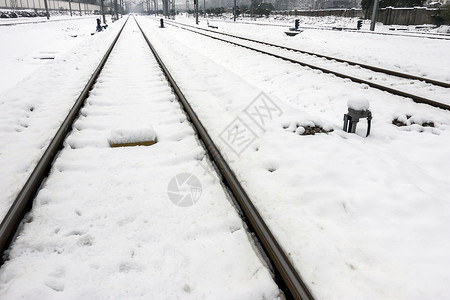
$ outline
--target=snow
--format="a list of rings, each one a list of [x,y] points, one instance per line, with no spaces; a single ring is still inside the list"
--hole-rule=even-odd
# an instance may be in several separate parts
[[[347,103],[348,108],[353,108],[351,109],[357,110],[364,111],[369,109],[370,105],[369,101],[367,99],[361,98],[352,98],[348,100]]]
[[[308,286],[316,299],[446,299],[450,291],[449,185],[450,113],[344,79],[204,37],[170,26],[160,30],[158,19],[139,17],[139,21],[195,111]],[[10,253],[10,259],[0,268],[0,298],[146,298],[271,299],[279,296],[278,290],[219,182],[218,178],[161,73],[152,71],[156,65],[131,18],[118,47],[124,51],[113,54],[106,68],[114,72],[102,74],[53,168],[52,173],[35,200],[34,207]],[[84,36],[83,40],[36,71],[29,69],[28,78],[1,94],[0,125],[0,169],[3,213],[7,209],[51,137],[86,81],[103,51],[123,23],[117,22],[100,34]],[[283,27],[228,23],[211,20],[220,30],[255,38],[450,82],[448,66],[449,41],[390,35],[306,29],[294,38],[285,36]],[[201,182],[201,196],[188,207],[176,206],[167,193],[172,180],[182,173],[191,173]],[[157,134],[158,143],[150,147],[110,148],[111,131],[118,129],[133,129],[131,136],[139,135],[150,123]],[[348,103],[353,107],[370,108],[373,116],[371,134],[366,138],[366,123],[360,121],[355,135],[341,130]],[[448,91],[421,83],[399,82],[380,76],[379,81],[441,100],[450,99]],[[354,76],[367,76],[361,68],[351,67]],[[240,130],[246,134],[245,140],[233,135]],[[191,25],[194,20],[177,18]],[[395,126],[395,119],[404,126]],[[28,31],[22,26],[17,32]],[[2,79],[10,73],[1,73]]]
[[[152,126],[148,126],[148,127],[143,129],[139,128],[126,128],[112,129],[109,139],[110,144],[123,144],[140,142],[147,141],[156,141],[156,134]]]
[[[284,27],[276,26],[263,26],[220,21],[215,19],[209,22],[214,25],[219,25],[219,30],[225,32],[282,45],[298,49],[341,58],[370,65],[377,66],[401,72],[434,79],[450,83],[450,71],[448,67],[448,54],[450,50],[450,40],[441,40],[410,37],[405,33],[398,35],[389,35],[373,34],[368,31],[353,32],[322,30],[316,27],[323,24],[316,18],[301,18],[300,28],[305,30],[300,34],[294,37],[288,37],[283,33],[287,27],[293,27],[293,21],[289,23],[279,23]],[[377,26],[377,32],[385,34],[388,26]],[[310,30],[301,20],[310,20],[307,24],[313,26]],[[331,25],[339,24],[339,18],[332,18],[337,21]],[[200,20],[200,25],[204,27],[206,22]],[[192,18],[185,21],[193,24]],[[176,20],[183,21],[183,17]],[[258,23],[265,23],[259,20]]]
[[[96,18],[99,16],[90,16],[92,17],[75,18],[68,20],[55,22],[47,22],[35,24],[28,24],[12,26],[1,26],[2,47],[0,49],[0,53],[2,64],[0,71],[0,76],[2,79],[2,83],[0,87],[0,92],[3,92],[17,84],[39,68],[44,66],[48,66],[51,62],[47,60],[40,60],[41,57],[51,56],[57,59],[61,57],[77,45],[90,38],[90,34],[95,31]],[[11,20],[1,20],[0,24],[7,24],[13,21],[17,22],[27,18]]]
[[[424,298],[445,299],[449,291],[447,284],[450,275],[448,271],[450,242],[448,237],[450,205],[446,196],[450,192],[447,173],[450,166],[448,161],[450,113],[424,105],[320,72],[279,60],[169,26],[162,30],[157,30],[158,21],[142,20],[146,31],[152,34],[150,38],[212,137],[227,157],[251,198],[287,252],[317,299],[415,299]],[[356,135],[342,132],[342,119],[349,99],[369,99],[373,118],[371,135],[365,139],[366,125],[360,122]],[[239,117],[257,136],[239,155],[224,142],[221,133]],[[245,113],[263,91],[282,111],[281,117],[273,117],[262,129]],[[417,124],[397,128],[391,121],[403,115],[411,115],[418,119],[435,121],[435,128],[430,128]],[[418,68],[426,68],[430,64],[443,64],[447,42],[438,41],[443,45],[432,59],[415,61]],[[320,126],[333,132],[302,136],[307,126]],[[380,46],[390,43],[392,36],[367,36],[371,39],[358,40],[357,44],[372,43],[372,38],[385,41]],[[343,57],[353,55],[356,47],[350,43],[351,37],[344,41],[349,42],[339,55]],[[348,33],[336,32],[329,44],[341,43]],[[278,29],[263,28],[267,37],[279,34]],[[234,26],[241,33],[249,27],[243,24]],[[416,46],[425,52],[429,40]],[[397,47],[402,48],[404,39],[398,38]],[[194,78],[191,70],[196,70]]]
[[[72,21],[67,24],[63,22],[56,22],[41,24],[0,27],[1,37],[5,36],[12,41],[0,49],[4,52],[1,63],[9,68],[0,69],[2,81],[0,101],[0,137],[2,141],[0,148],[0,175],[2,179],[0,183],[0,216],[4,216],[39,159],[67,114],[74,104],[79,95],[123,23],[117,22],[111,25],[107,31],[91,36],[96,24],[95,18],[90,18],[90,26],[86,25],[86,20],[79,20],[80,24],[85,24],[81,28]],[[35,53],[35,49],[46,49],[57,54],[54,60],[39,61],[36,65],[30,57]],[[67,29],[72,27],[81,29],[77,32],[81,38],[76,44],[70,36],[73,32]],[[64,42],[71,44],[72,48],[65,48]],[[27,41],[29,37],[32,42],[32,48]],[[6,88],[11,84],[17,84],[12,88]],[[53,49],[67,49],[54,52]]]
[[[218,181],[217,175],[204,173],[198,162],[209,163],[201,146],[136,25],[130,19],[117,45],[92,91],[61,153],[53,166],[51,173],[34,202],[33,210],[9,253],[9,259],[0,270],[0,298],[85,299],[200,299],[277,299],[279,292],[269,270],[264,264],[235,209]],[[119,128],[147,128],[149,119],[158,135],[158,143],[150,147],[111,148],[107,139]],[[195,205],[185,207],[174,204],[170,198],[171,180],[179,174],[189,172],[201,181],[201,195]],[[138,129],[117,131],[133,135],[147,135],[151,132]]]

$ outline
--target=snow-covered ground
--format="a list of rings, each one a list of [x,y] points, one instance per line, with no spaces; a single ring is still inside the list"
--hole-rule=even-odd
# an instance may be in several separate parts
[[[42,66],[50,64],[48,60],[41,58],[52,58],[59,59],[68,53],[71,49],[90,38],[89,35],[95,31],[96,21],[97,16],[69,18],[66,16],[62,17],[52,17],[50,23],[43,18],[0,19],[0,24],[11,24],[43,21],[43,23],[34,23],[18,25],[4,26],[0,27],[2,46],[0,50],[1,63],[0,74],[2,81],[0,87],[0,93],[16,85],[22,80]]]
[[[222,149],[250,195],[318,299],[421,299],[426,298],[445,299],[449,292],[447,283],[450,278],[448,252],[450,248],[450,239],[448,235],[450,204],[446,196],[450,192],[448,169],[450,113],[395,96],[306,68],[168,26],[159,30],[157,21],[143,20],[153,42],[212,136]],[[342,131],[343,114],[347,112],[347,100],[368,99],[374,117],[372,134],[364,139],[365,121],[360,122],[358,135],[347,134]],[[254,133],[248,133],[249,145],[244,150],[230,140],[234,128],[245,129],[242,120]],[[420,68],[430,64],[444,64],[447,48],[442,47],[432,59],[413,62]],[[326,130],[335,129],[332,133],[301,136],[307,126],[321,125]],[[415,124],[399,128],[391,122],[397,118],[407,120],[408,115]],[[264,126],[258,127],[250,116],[258,121],[257,108],[266,116]],[[333,43],[351,42],[352,38],[342,41],[348,33],[336,32]],[[266,102],[273,111],[267,111],[258,95],[265,92],[271,100]],[[262,31],[267,36],[283,33],[266,27]],[[421,126],[426,121],[434,121],[435,128]],[[405,38],[397,41],[397,49],[402,49]],[[367,35],[368,39],[357,43],[371,43],[372,35]],[[384,37],[386,45],[392,42],[392,37]],[[247,25],[234,25],[244,31]],[[416,43],[421,46],[424,40],[418,39]],[[356,34],[359,39],[364,35]]]
[[[161,30],[157,20],[142,17],[138,19],[212,137],[218,145],[317,299],[446,299],[449,293],[450,271],[450,217],[450,186],[448,177],[450,148],[450,113],[296,65],[169,26]],[[106,148],[110,132],[105,128],[116,124],[100,105],[125,122],[153,126],[159,139],[157,123],[171,106],[155,101],[143,121],[127,110],[130,105],[140,103],[137,96],[120,106],[119,91],[114,89],[108,100],[100,100],[105,90],[99,88],[93,95],[91,105],[77,124],[78,131],[65,144],[77,148],[62,155],[47,189],[38,196],[32,222],[27,224],[12,253],[14,259],[2,267],[0,279],[4,295],[30,295],[31,291],[39,291],[38,298],[70,296],[127,297],[115,284],[125,284],[138,289],[147,284],[157,291],[176,285],[181,295],[197,298],[204,284],[229,270],[244,262],[217,264],[217,273],[200,279],[196,289],[184,279],[192,274],[190,258],[205,245],[216,239],[228,224],[240,224],[220,190],[212,189],[217,178],[204,159],[192,164],[193,152],[201,160],[201,151],[194,148],[191,128],[184,130],[185,122],[162,134],[158,161],[144,154],[155,146],[130,154],[128,159],[138,172],[156,183],[145,185],[137,174],[125,170],[126,163],[119,152]],[[0,94],[0,138],[5,142],[0,145],[1,210],[4,214],[72,102],[78,95],[107,45],[123,23],[118,21],[103,33],[90,36],[91,26],[81,42],[62,55],[33,71],[30,66],[29,77]],[[450,82],[448,66],[449,41],[334,31],[308,30],[293,38],[284,35],[285,28],[212,21],[220,30],[399,70]],[[190,210],[163,212],[165,191],[177,166],[198,176],[207,196],[189,208],[197,221],[189,227],[180,222]],[[356,135],[344,133],[341,129],[348,102],[361,103],[361,99],[368,101],[373,115],[372,134],[364,139],[366,120],[361,120]],[[233,278],[227,287],[238,295],[257,288],[268,297],[276,295],[276,288],[262,267],[255,282],[243,275],[239,284]],[[145,258],[140,250],[112,244],[99,235],[105,230],[116,227],[117,237],[127,238],[122,228],[129,226],[131,235],[154,241],[143,248],[153,256]],[[164,218],[189,246],[189,255],[168,249],[164,245],[174,246],[169,229],[166,243],[153,237],[163,230],[156,221]],[[204,210],[227,211],[223,226],[205,225],[207,216],[193,213]],[[143,261],[177,266],[167,273],[156,273],[133,262],[132,255]],[[246,241],[238,246],[252,255],[235,257],[249,261],[254,272],[259,263]],[[85,193],[68,183],[70,177],[86,183],[93,175],[98,183],[87,187]],[[149,276],[161,275],[162,281],[141,281],[132,275],[139,272]],[[77,295],[73,285],[84,277],[92,279]],[[65,265],[67,259],[89,252],[84,262]],[[129,192],[138,206],[127,212],[125,200]],[[329,134],[301,135],[320,125]],[[236,129],[245,131],[242,144],[237,144]],[[146,45],[130,42],[120,47],[142,48]],[[141,202],[150,192],[155,194],[154,201]],[[60,220],[56,212],[66,211],[68,220]],[[132,58],[116,58],[131,67]],[[391,123],[395,118],[408,126],[398,127]],[[100,282],[105,274],[111,274],[112,282]],[[88,194],[101,192],[96,203]],[[179,140],[176,150],[164,146]],[[138,86],[126,80],[131,91]],[[46,46],[44,37],[35,47]],[[161,178],[155,175],[153,168],[163,174]],[[26,27],[17,27],[17,32],[27,31]],[[136,36],[136,27],[127,33]],[[93,262],[101,253],[102,262]],[[0,73],[2,81],[10,73]],[[237,231],[241,242],[243,229]],[[56,188],[67,189],[61,195]],[[24,272],[21,265],[31,266]],[[140,185],[140,191],[129,188]],[[0,26],[0,39],[5,31]]]
[[[1,66],[8,66],[0,69],[1,82],[0,103],[0,135],[2,142],[0,148],[0,175],[2,179],[0,183],[0,217],[4,216],[40,157],[74,103],[123,23],[119,22],[110,25],[109,29],[99,34],[91,35],[97,25],[94,17],[88,21],[84,20],[26,25],[0,27],[0,37],[4,40],[8,39],[9,43],[2,44]],[[55,59],[41,60],[33,57],[53,55]]]
[[[65,148],[53,167],[52,173],[37,197],[30,218],[9,254],[10,260],[4,264],[0,273],[0,294],[2,299],[202,299],[277,299],[279,292],[269,272],[255,253],[243,224],[218,181],[212,181],[197,162],[204,152],[193,131],[135,23],[131,19],[90,95],[89,99],[65,144]],[[200,180],[197,203],[189,207],[177,206],[167,196],[168,183],[181,173],[189,173]],[[156,132],[158,143],[150,147],[111,148],[107,139],[127,132],[146,138]],[[152,124],[155,130],[147,130]]]
[[[411,37],[406,34],[402,36],[390,36],[373,34],[369,32],[359,32],[335,31],[315,29],[306,29],[300,34],[294,37],[288,37],[284,33],[288,28],[245,24],[237,24],[214,19],[209,21],[212,25],[218,26],[220,31],[232,33],[256,39],[269,41],[276,44],[288,46],[294,48],[358,62],[390,69],[406,73],[447,82],[450,82],[450,70],[448,66],[450,59],[450,40],[440,40]],[[193,19],[179,17],[177,21],[186,22],[194,25]],[[200,26],[206,26],[205,21],[200,19]],[[386,26],[378,26],[377,29],[381,30]],[[284,25],[293,26],[293,22]],[[338,19],[337,24],[344,23]],[[316,21],[312,24],[323,24]]]

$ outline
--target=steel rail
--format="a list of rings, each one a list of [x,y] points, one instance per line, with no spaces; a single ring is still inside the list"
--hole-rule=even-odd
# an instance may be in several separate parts
[[[450,110],[450,105],[405,92],[392,88],[369,81],[352,76],[344,74],[321,67],[293,59],[280,55],[268,52],[249,46],[217,37],[202,33],[179,25],[169,24],[176,27],[177,26],[182,29],[188,31],[201,35],[224,42],[251,50],[277,58],[306,67],[322,71],[324,73],[332,74],[338,77],[350,80],[357,83],[366,84],[371,87],[399,96],[412,99],[414,102],[419,103],[427,104],[441,109]]]
[[[390,32],[381,32],[362,30],[358,30],[350,28],[343,28],[343,31],[348,32],[353,32],[363,34],[371,34],[391,36],[409,37],[420,38],[424,38],[442,40],[450,40],[450,34],[440,33],[426,33],[414,32],[403,34],[394,33]],[[286,28],[293,27],[288,24],[275,24],[261,23],[240,21],[234,22],[235,21],[217,20],[217,21],[226,23],[230,23],[234,24],[236,23],[263,26],[282,27]],[[302,27],[306,29],[336,31],[331,28],[323,26],[324,27],[304,26]],[[426,36],[427,34],[432,36]]]
[[[321,58],[325,58],[328,60],[332,60],[343,63],[347,63],[350,65],[357,66],[377,72],[384,73],[386,74],[403,78],[421,81],[446,88],[450,88],[450,83],[440,81],[428,78],[423,78],[419,76],[413,75],[391,70],[369,65],[347,60],[325,55],[307,51],[289,47],[258,40],[239,36],[222,32],[212,30],[172,21],[165,21],[168,23],[172,23],[197,29],[205,31],[210,32],[248,41],[282,49],[318,57]]]
[[[62,146],[64,141],[71,129],[73,123],[77,117],[90,91],[104,66],[123,30],[128,20],[127,19],[110,46],[91,77],[68,114],[52,140],[31,174],[9,210],[0,225],[0,253],[2,257],[2,264],[5,258],[4,253],[8,248],[26,212],[31,208],[33,200],[45,178],[49,174],[51,166],[55,158]]]
[[[178,98],[196,129],[207,153],[218,168],[222,176],[225,183],[229,188],[239,204],[246,217],[250,222],[258,238],[261,242],[264,249],[272,261],[294,299],[313,299],[311,294],[306,285],[273,235],[255,207],[234,173],[228,165],[206,130],[175,81],[159,55],[137,21],[136,22],[146,41]]]

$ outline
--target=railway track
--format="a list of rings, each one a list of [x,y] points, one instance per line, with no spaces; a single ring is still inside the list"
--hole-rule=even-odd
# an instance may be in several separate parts
[[[354,66],[358,66],[369,70],[408,79],[418,80],[438,86],[446,88],[450,88],[450,83],[417,76],[410,74],[403,73],[391,70],[360,63],[352,61],[341,59],[336,57],[328,56],[317,53],[302,50],[284,46],[263,41],[226,33],[207,29],[177,22],[170,21],[168,22],[197,29],[204,31],[222,35],[231,37],[243,40],[261,44],[286,50],[309,55],[314,56],[320,58],[324,58],[328,60],[332,60]]]
[[[163,75],[169,83],[170,88],[174,94],[165,97],[177,99],[181,104],[196,132],[207,155],[216,167],[224,184],[231,193],[230,197],[236,200],[250,229],[256,234],[257,239],[262,245],[264,251],[270,260],[270,264],[274,266],[277,282],[287,298],[302,299],[313,299],[310,292],[288,257],[258,212],[235,175],[226,162],[182,92],[142,29],[135,20],[127,20],[113,42],[58,131],[0,225],[0,246],[3,258],[7,258],[10,253],[8,249],[15,240],[18,230],[21,224],[28,223],[22,219],[32,207],[33,200],[42,203],[42,189],[50,189],[54,186],[58,186],[52,176],[58,177],[58,173],[63,173],[66,168],[71,169],[66,157],[75,154],[69,150],[76,149],[82,151],[86,147],[98,147],[104,152],[98,153],[92,150],[93,156],[99,160],[96,165],[104,163],[106,168],[110,163],[120,169],[120,164],[115,160],[102,159],[106,152],[104,141],[97,142],[92,140],[93,136],[89,134],[92,130],[99,130],[96,134],[101,135],[119,120],[131,120],[134,116],[126,115],[126,109],[122,109],[124,99],[118,99],[119,103],[105,104],[105,100],[96,98],[102,91],[113,98],[121,90],[120,86],[108,94],[105,89],[109,88],[113,85],[103,85],[110,77],[115,77],[118,71],[108,64],[114,54],[114,50],[125,27],[131,22],[135,22],[152,52]],[[91,123],[90,115],[94,116],[93,120],[101,121],[104,114],[101,109],[114,104],[119,105],[119,109],[113,111],[114,118],[102,125]],[[157,83],[151,83],[151,87],[156,90],[156,94],[163,93],[159,73],[148,76],[155,79]],[[78,231],[74,235],[83,237],[82,246],[92,246],[93,240]],[[83,198],[77,188],[69,189],[75,197]],[[163,133],[161,139],[171,141],[180,139],[179,137],[167,138]],[[87,157],[82,155],[77,164],[85,165],[84,161]],[[79,208],[75,214],[80,217],[87,212],[81,212]],[[138,109],[145,110],[144,104],[139,102]],[[128,96],[120,95],[129,101],[134,102]],[[60,292],[61,287],[57,286],[51,288]],[[174,123],[184,123],[184,120],[178,120]],[[39,218],[39,213],[35,213],[34,218]],[[109,73],[111,68],[117,72]],[[146,94],[148,90],[140,92]],[[39,200],[34,200],[37,195]],[[185,291],[190,289],[184,287]],[[132,85],[131,81],[127,83]]]
[[[368,85],[369,86],[402,97],[409,98],[418,103],[422,103],[446,110],[450,110],[450,103],[446,103],[420,95],[415,94],[395,88],[353,75],[346,71],[337,71],[329,66],[325,67],[317,64],[317,62],[310,62],[296,57],[292,57],[286,52],[282,53],[276,52],[266,48],[260,48],[259,45],[263,45],[264,47],[277,48],[284,51],[301,53],[311,57],[316,56],[320,59],[325,59],[334,64],[347,64],[356,67],[366,69],[371,73],[368,78],[377,78],[384,74],[390,76],[387,81],[394,80],[391,78],[398,78],[403,81],[400,86],[406,84],[405,80],[409,81],[414,80],[418,82],[422,81],[428,84],[430,88],[440,89],[442,97],[442,99],[448,99],[450,84],[430,79],[425,79],[412,75],[406,74],[371,66],[358,64],[358,63],[332,57],[323,56],[313,53],[290,48],[265,42],[232,35],[171,21],[165,21],[169,24],[194,33],[251,50],[297,64],[307,67],[345,79],[349,79],[354,82]],[[247,44],[236,41],[242,40],[253,44]],[[208,33],[200,32],[200,30],[209,32]],[[226,38],[219,37],[218,35],[225,36]],[[332,62],[333,60],[338,62]]]
[[[450,34],[436,33],[423,33],[415,32],[403,34],[399,34],[390,32],[380,32],[363,30],[359,30],[347,28],[344,28],[341,30],[355,32],[361,34],[367,34],[382,35],[393,36],[408,37],[429,39],[450,40]],[[292,26],[289,25],[277,24],[263,23],[251,22],[239,21],[235,22],[229,21],[221,21],[227,23],[236,23],[253,25],[262,26],[268,26],[288,28]],[[333,27],[317,26],[301,26],[302,29],[326,30],[330,31],[334,31]]]

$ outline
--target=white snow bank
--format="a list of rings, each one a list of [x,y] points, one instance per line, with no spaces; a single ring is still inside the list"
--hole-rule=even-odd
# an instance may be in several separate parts
[[[155,131],[151,125],[146,128],[127,128],[115,129],[111,130],[111,134],[109,139],[110,145],[117,144],[124,144],[141,142],[145,141],[148,142],[152,141],[156,141],[156,135]]]
[[[370,104],[368,100],[363,98],[350,98],[347,102],[348,109],[349,108],[356,110],[360,110],[365,111],[363,110],[368,110],[370,106]]]

